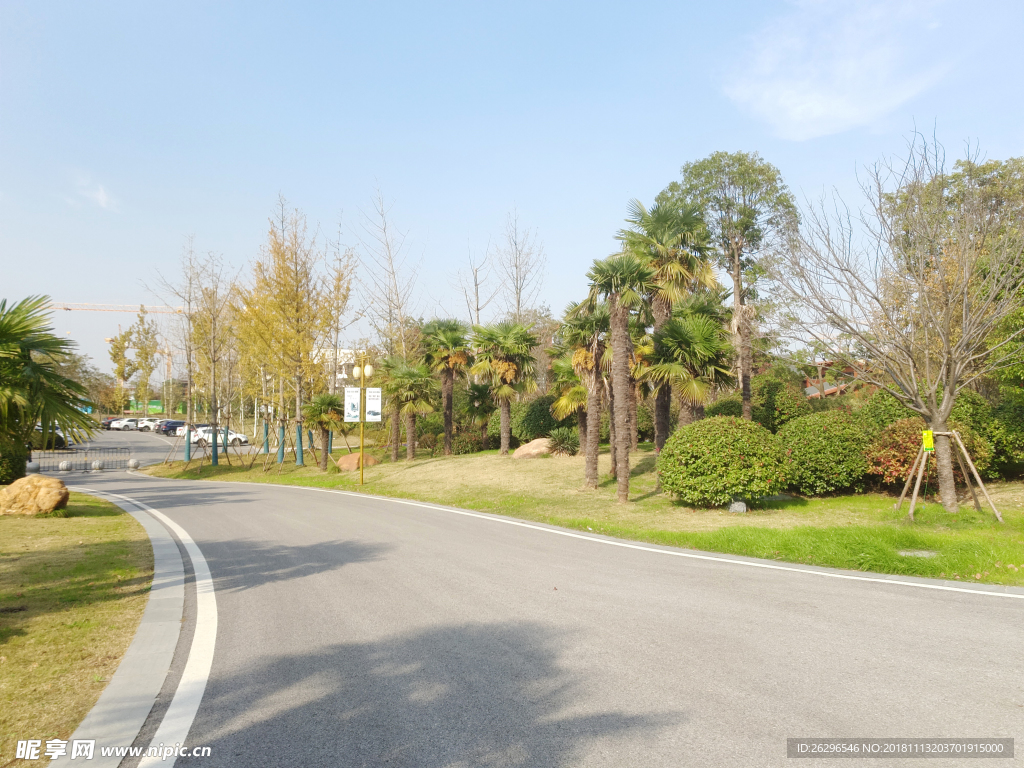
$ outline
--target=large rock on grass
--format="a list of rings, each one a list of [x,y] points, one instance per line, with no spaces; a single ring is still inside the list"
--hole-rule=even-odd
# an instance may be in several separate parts
[[[337,464],[340,471],[355,471],[359,469],[359,453],[356,452],[345,455],[338,459]],[[380,463],[378,459],[369,454],[364,454],[364,466],[369,467]]]
[[[43,514],[66,508],[70,494],[64,483],[59,479],[42,475],[34,474],[20,479],[0,491],[0,515],[34,515]]]
[[[512,457],[515,459],[534,458],[545,455],[550,455],[551,451],[549,438],[538,438],[521,446],[515,450]]]

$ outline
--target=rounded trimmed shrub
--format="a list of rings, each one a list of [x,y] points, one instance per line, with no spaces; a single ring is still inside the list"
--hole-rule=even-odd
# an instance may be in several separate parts
[[[905,482],[922,443],[922,432],[925,428],[925,423],[921,416],[898,420],[884,429],[867,448],[866,453],[869,474],[877,476],[883,484],[897,485]],[[992,450],[987,440],[968,426],[951,422],[948,427],[959,432],[976,468],[983,477],[992,460]],[[924,481],[936,487],[938,480],[936,461],[930,458]],[[956,447],[954,443],[952,461],[954,477],[957,483],[965,483],[956,458]],[[972,475],[971,482],[975,482]]]
[[[862,407],[855,411],[854,417],[869,434],[876,436],[889,426],[899,420],[912,418],[916,415],[885,390],[879,390],[866,400]]]
[[[820,495],[850,488],[863,491],[863,481],[869,467],[864,452],[869,440],[867,433],[849,414],[841,410],[828,410],[793,419],[779,430],[778,437],[788,456],[787,475],[790,488],[803,495]]]
[[[786,458],[777,437],[758,424],[733,417],[719,416],[698,421],[677,430],[668,440],[657,461],[657,467],[662,487],[688,505],[704,507],[725,505],[736,499],[752,501],[781,492],[786,484]]]
[[[738,418],[742,418],[742,399],[740,393],[736,393],[720,398],[706,407],[705,414],[707,418],[722,416],[726,416]]]
[[[810,414],[812,409],[804,393],[800,387],[769,374],[752,377],[752,418],[774,434],[783,426],[794,419]]]
[[[559,427],[552,430],[549,437],[551,453],[554,455],[569,456],[573,456],[577,455],[580,449],[580,443],[578,431],[576,429],[567,427]]]

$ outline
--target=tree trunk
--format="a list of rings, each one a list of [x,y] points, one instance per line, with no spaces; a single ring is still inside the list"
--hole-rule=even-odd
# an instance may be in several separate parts
[[[654,402],[654,444],[656,453],[660,453],[669,435],[670,423],[671,393],[671,385],[667,382],[663,382],[658,390]],[[652,302],[653,328],[655,335],[663,327],[670,317],[672,308],[662,300],[656,297]],[[659,357],[661,344],[655,344],[655,357]]]
[[[655,397],[654,414],[655,446],[655,452],[659,454],[669,436],[670,426],[670,415],[672,391],[669,383],[664,381],[659,388]]]
[[[484,422],[481,427],[481,450],[488,450],[488,423]]]
[[[609,418],[609,433],[610,475],[617,478],[617,447],[615,423],[615,392],[611,382],[609,382],[608,402]]]
[[[415,451],[416,441],[415,428],[416,414],[411,412],[406,415],[406,433],[407,443],[406,456],[407,460],[411,460],[415,459]]]
[[[628,310],[618,304],[618,296],[613,294],[609,300],[613,353],[612,357],[613,385],[616,407],[613,413],[616,436],[616,474],[618,482],[618,502],[628,503],[630,475],[629,452],[631,437],[629,418],[631,399],[631,384],[629,372],[629,357]]]
[[[739,368],[742,403],[742,417],[747,421],[752,421],[751,382],[751,362],[749,332],[748,324],[743,316],[744,308],[742,292],[741,251],[740,244],[734,241],[732,247],[732,269],[734,312],[733,322],[736,328],[734,340],[739,356]]]
[[[637,392],[634,381],[631,376],[629,389],[630,397],[630,406],[629,415],[630,423],[629,427],[630,441],[630,450],[635,452],[638,448],[639,437],[638,430],[638,401]]]
[[[588,390],[587,411],[588,416],[587,445],[585,455],[585,471],[584,475],[585,487],[597,489],[599,480],[598,465],[602,398],[600,388],[602,384],[596,375],[593,384]]]
[[[500,455],[505,456],[509,454],[511,435],[511,407],[509,399],[503,399],[500,403],[500,432],[501,438],[500,451]]]
[[[587,445],[587,433],[588,427],[587,412],[585,409],[581,409],[577,412],[578,432],[580,448],[584,455],[586,457]]]
[[[678,426],[681,428],[704,418],[704,406],[696,406],[688,402],[681,401],[678,419]]]
[[[952,460],[952,442],[949,436],[935,434],[934,440],[935,455],[941,503],[946,511],[950,513],[956,513],[959,508],[956,494]],[[935,423],[930,427],[936,432],[947,432],[947,425],[943,423]]]
[[[391,414],[391,458],[392,462],[397,462],[398,458],[399,446],[401,438],[401,418],[399,413],[396,411]]]
[[[320,462],[320,469],[327,472],[328,466],[328,453],[327,449],[328,445],[328,439],[329,430],[325,427],[321,425],[320,430],[321,443]]]
[[[454,372],[449,368],[445,368],[442,373],[442,388],[443,410],[444,436],[444,455],[448,456],[452,455],[453,410],[453,402]]]

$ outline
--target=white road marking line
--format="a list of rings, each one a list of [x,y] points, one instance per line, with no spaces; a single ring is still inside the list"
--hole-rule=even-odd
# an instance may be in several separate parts
[[[155,516],[177,534],[192,561],[197,595],[197,613],[195,631],[185,668],[168,709],[149,746],[161,744],[171,746],[185,743],[207,686],[213,660],[217,633],[218,615],[214,588],[208,564],[195,542],[183,528],[161,512],[128,496],[97,490],[97,491],[133,504]],[[158,757],[145,757],[139,764],[139,768],[158,765],[173,767],[176,758],[170,762]]]
[[[715,562],[854,581],[859,581],[969,594],[1024,599],[1024,592],[999,592],[950,586],[942,584],[929,584],[811,569],[747,560],[738,560],[727,557],[683,551],[677,551],[602,538],[587,535],[476,512],[429,503],[334,489],[318,488],[308,486],[267,483],[247,483],[251,485],[311,491],[353,496],[357,498],[390,502],[431,509],[493,522],[536,530],[551,534],[590,541],[595,543],[683,558]],[[175,480],[168,478],[158,478],[129,471],[133,475],[153,480]],[[201,482],[212,482],[229,485],[241,485],[246,483],[240,482],[206,480]]]

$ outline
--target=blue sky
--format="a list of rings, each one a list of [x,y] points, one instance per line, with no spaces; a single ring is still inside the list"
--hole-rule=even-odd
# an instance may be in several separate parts
[[[506,214],[514,207],[543,243],[549,264],[541,298],[557,312],[584,293],[588,264],[612,252],[630,197],[650,202],[685,163],[717,150],[754,150],[777,166],[800,199],[834,188],[856,204],[858,168],[902,150],[913,127],[936,133],[953,156],[970,140],[992,159],[1024,154],[1024,110],[1021,85],[1024,9],[1018,0],[875,0],[678,3],[201,3],[5,2],[0,6],[0,296],[12,300],[40,292],[64,302],[158,303],[143,285],[152,284],[156,269],[172,273],[188,234],[200,251],[215,251],[240,268],[256,256],[279,193],[324,229],[357,246],[375,187],[391,202],[391,222],[405,233],[409,261],[419,265],[419,313],[464,312],[450,288],[450,276],[499,237]],[[132,316],[61,312],[56,323],[104,368],[110,367],[102,340]]]

